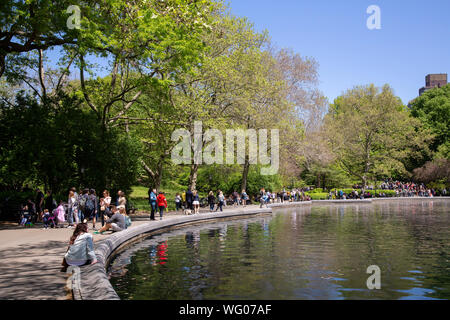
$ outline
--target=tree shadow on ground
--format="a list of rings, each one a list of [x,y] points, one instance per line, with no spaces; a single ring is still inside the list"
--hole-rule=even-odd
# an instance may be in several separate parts
[[[67,295],[65,288],[68,275],[60,271],[62,259],[67,247],[67,241],[45,241],[31,245],[21,245],[16,247],[0,250],[0,299],[26,300],[57,299],[64,299]]]

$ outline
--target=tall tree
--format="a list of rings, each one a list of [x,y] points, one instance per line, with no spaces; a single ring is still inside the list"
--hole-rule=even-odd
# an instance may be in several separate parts
[[[436,152],[435,158],[450,158],[450,83],[445,86],[440,88],[435,88],[426,92],[421,96],[415,99],[411,104],[411,114],[418,119],[435,135],[435,139],[430,145],[433,152]]]
[[[389,176],[395,172],[407,174],[402,161],[408,154],[408,150],[422,143],[427,134],[420,132],[420,123],[410,116],[406,108],[388,85],[378,88],[373,85],[355,87],[336,99],[330,107],[329,113],[326,117],[324,129],[329,143],[341,168],[350,175],[361,180],[364,191],[369,179],[380,175]]]

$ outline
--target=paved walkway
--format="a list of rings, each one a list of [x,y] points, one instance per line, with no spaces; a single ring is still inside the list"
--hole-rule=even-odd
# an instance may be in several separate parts
[[[60,271],[62,259],[67,249],[69,240],[74,230],[65,228],[43,230],[39,224],[32,228],[24,228],[12,223],[0,223],[0,300],[10,299],[15,300],[43,300],[47,299],[54,300],[63,300],[72,298],[65,289],[67,276]],[[131,228],[148,223],[149,214],[141,215],[131,218],[134,220]],[[165,214],[164,220],[180,217],[181,213],[170,212]],[[93,235],[95,245],[110,235]],[[209,212],[208,210],[202,209],[201,214]],[[251,209],[259,206],[247,206]],[[97,223],[96,227],[100,228],[101,224]],[[88,223],[89,229],[93,223]],[[93,233],[90,228],[89,233]]]

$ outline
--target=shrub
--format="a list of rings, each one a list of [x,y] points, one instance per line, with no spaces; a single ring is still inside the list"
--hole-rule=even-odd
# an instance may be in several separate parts
[[[309,192],[305,193],[305,194],[310,196],[312,200],[327,200],[328,198],[328,193],[318,193]]]

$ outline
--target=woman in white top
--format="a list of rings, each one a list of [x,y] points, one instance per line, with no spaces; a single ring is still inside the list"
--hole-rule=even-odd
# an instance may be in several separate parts
[[[117,207],[119,206],[123,206],[126,207],[126,204],[127,200],[126,200],[124,192],[119,190],[118,192]]]
[[[111,199],[110,194],[108,190],[104,190],[103,193],[103,198],[100,199],[100,212],[102,227],[105,225],[105,220],[104,216],[107,215],[108,217],[111,215],[110,212]]]
[[[73,223],[75,219],[75,223],[78,224],[79,223],[78,214],[78,206],[77,199],[74,192],[71,190],[69,191],[68,202],[68,217],[69,227],[73,227]]]
[[[88,227],[86,223],[81,223],[77,225],[71,238],[70,237],[69,247],[64,257],[62,265],[63,265],[62,272],[66,272],[68,266],[81,266],[89,264],[93,264],[97,263],[96,255],[95,254],[92,235],[88,231]]]

